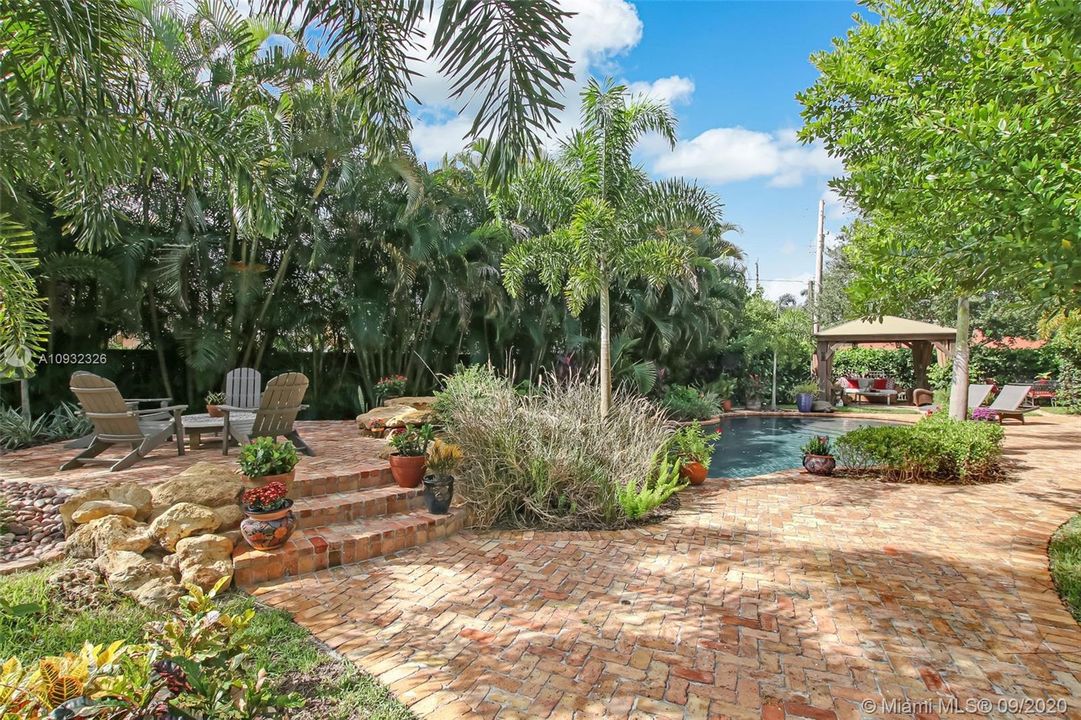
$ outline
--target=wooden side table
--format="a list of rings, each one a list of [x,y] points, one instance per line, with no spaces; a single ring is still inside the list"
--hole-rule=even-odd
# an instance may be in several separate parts
[[[183,415],[181,419],[186,434],[189,439],[189,447],[192,451],[202,448],[202,435],[207,434],[220,436],[214,440],[215,444],[229,440],[221,436],[224,426],[224,419],[220,417],[214,417],[206,413]],[[244,413],[234,412],[232,417],[244,420],[253,420],[256,413]]]

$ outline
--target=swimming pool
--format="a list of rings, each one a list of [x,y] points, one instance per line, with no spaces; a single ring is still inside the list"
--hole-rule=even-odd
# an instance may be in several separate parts
[[[709,477],[746,478],[800,467],[801,461],[800,447],[813,435],[824,435],[833,439],[855,428],[888,424],[880,421],[849,418],[817,418],[752,416],[722,419],[720,423],[722,434],[715,444],[716,448],[709,470]]]

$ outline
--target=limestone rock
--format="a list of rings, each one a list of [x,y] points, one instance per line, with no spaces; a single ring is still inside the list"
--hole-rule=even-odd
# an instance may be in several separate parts
[[[106,488],[91,489],[75,494],[60,505],[60,514],[63,520],[66,533],[70,534],[74,530],[75,524],[73,517],[74,513],[87,503],[94,501],[111,501],[123,503],[136,508],[135,520],[144,521],[150,518],[152,497],[150,491],[133,483],[123,483]]]
[[[178,542],[176,555],[181,573],[181,584],[186,585],[193,584],[209,591],[221,578],[233,576],[232,550],[234,542],[226,536],[208,534],[183,539]]]
[[[244,516],[242,509],[238,504],[231,504],[211,509],[218,516],[219,522],[218,530],[226,530],[238,528],[240,523]]]
[[[363,431],[370,430],[373,425],[385,427],[402,427],[407,424],[420,425],[431,421],[433,414],[430,409],[418,409],[408,405],[395,405],[375,408],[367,413],[357,416],[356,420],[358,428]]]
[[[430,410],[436,401],[436,396],[403,396],[405,397],[390,398],[385,401],[385,405],[389,407],[404,406],[410,407],[419,410]]]
[[[159,611],[167,611],[176,608],[178,600],[184,595],[184,591],[170,576],[149,580],[128,595],[144,607]]]
[[[104,577],[108,586],[116,592],[131,594],[144,584],[152,580],[166,578],[172,580],[172,574],[164,565],[152,561],[135,552],[121,550],[105,552],[95,563],[95,567]]]
[[[189,503],[206,507],[217,507],[236,503],[243,488],[242,478],[232,467],[208,462],[198,462],[178,475],[152,488],[153,505],[156,514],[160,514],[177,503]]]
[[[150,533],[165,550],[174,551],[179,540],[197,534],[211,532],[217,529],[220,523],[218,516],[210,508],[188,502],[180,502],[170,507],[150,524]]]
[[[65,549],[68,556],[78,558],[95,558],[108,551],[119,550],[141,553],[151,545],[153,540],[146,525],[131,518],[118,515],[108,515],[79,526],[66,542]]]
[[[84,504],[72,514],[72,520],[79,525],[110,515],[118,515],[135,519],[138,510],[130,504],[109,500],[92,500]]]

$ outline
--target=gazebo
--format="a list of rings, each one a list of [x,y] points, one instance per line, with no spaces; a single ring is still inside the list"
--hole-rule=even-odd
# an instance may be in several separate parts
[[[952,355],[956,332],[954,328],[893,316],[884,316],[879,320],[852,320],[815,333],[818,382],[823,397],[829,398],[832,384],[832,360],[834,351],[840,346],[853,346],[882,343],[895,343],[909,347],[912,352],[916,387],[927,387],[927,369],[931,362],[932,349],[938,350],[940,362],[944,362]]]

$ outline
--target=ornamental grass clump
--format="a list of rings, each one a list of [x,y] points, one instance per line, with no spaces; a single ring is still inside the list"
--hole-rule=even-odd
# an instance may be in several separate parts
[[[619,527],[630,519],[620,502],[620,496],[648,489],[656,476],[657,459],[671,432],[666,427],[664,413],[643,398],[617,392],[608,415],[602,422],[597,404],[598,386],[592,379],[577,378],[564,382],[551,377],[543,378],[528,395],[518,394],[510,381],[495,374],[490,368],[472,367],[446,378],[446,388],[438,394],[435,410],[446,428],[448,439],[461,447],[464,458],[456,473],[458,493],[479,527],[499,525],[556,528]]]
[[[935,482],[964,484],[993,481],[1001,478],[1003,429],[998,423],[952,420],[943,413],[937,413],[912,425],[889,425],[861,428],[837,438],[834,453],[842,465],[859,470],[872,470],[883,473],[887,479],[903,482]]]

